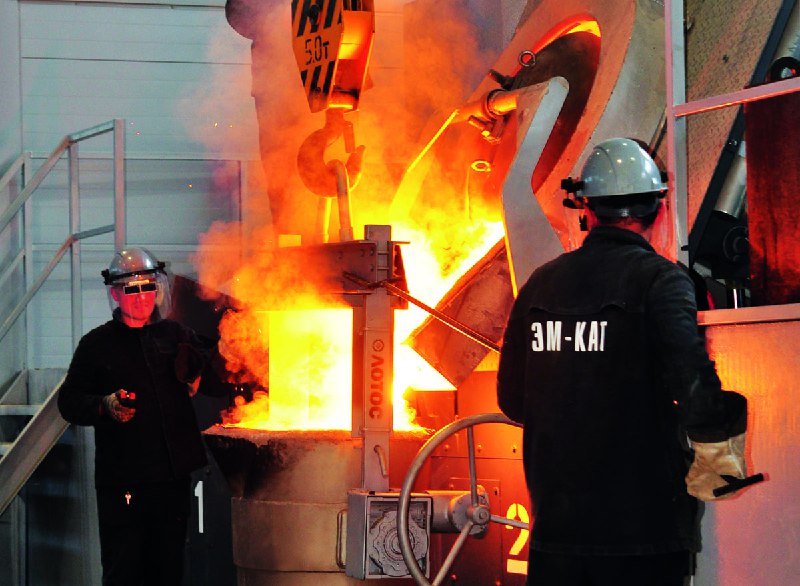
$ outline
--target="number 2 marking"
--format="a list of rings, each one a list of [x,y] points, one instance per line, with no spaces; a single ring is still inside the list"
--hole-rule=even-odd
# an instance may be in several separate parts
[[[528,512],[522,504],[512,503],[507,510],[506,517],[510,519],[518,519],[525,523],[529,523],[530,519]],[[529,539],[529,530],[525,529],[521,529],[519,534],[509,550],[509,556],[518,556]],[[506,570],[509,573],[527,575],[528,566],[528,562],[524,560],[509,559],[507,559]],[[512,530],[516,528],[506,524],[506,529]]]

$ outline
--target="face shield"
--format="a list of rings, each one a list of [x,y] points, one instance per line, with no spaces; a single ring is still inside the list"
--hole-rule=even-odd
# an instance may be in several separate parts
[[[108,269],[101,272],[107,287],[107,295],[112,315],[118,316],[120,309],[120,299],[125,303],[130,300],[133,307],[134,296],[139,296],[142,302],[151,300],[150,296],[154,295],[155,302],[149,322],[157,321],[169,315],[171,308],[170,284],[164,263],[156,260],[152,254],[141,248],[130,248],[116,253]]]

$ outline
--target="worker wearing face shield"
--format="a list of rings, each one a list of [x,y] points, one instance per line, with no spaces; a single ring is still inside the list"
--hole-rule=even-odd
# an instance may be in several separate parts
[[[503,413],[524,425],[523,458],[534,518],[530,541],[528,585],[576,586],[604,584],[619,586],[677,586],[687,583],[699,545],[699,499],[716,500],[714,492],[745,476],[744,447],[747,402],[740,394],[724,391],[697,327],[695,292],[690,278],[684,270],[655,252],[649,241],[667,187],[652,157],[634,140],[619,138],[598,143],[587,159],[579,181],[568,179],[562,184],[570,195],[564,205],[582,211],[581,225],[590,230],[582,246],[538,268],[520,290],[509,317],[501,353],[498,376],[498,402]]]
[[[165,316],[169,313],[169,282],[164,264],[143,248],[128,248],[116,253],[108,269],[102,272],[112,311],[112,319],[87,333],[80,341],[57,399],[62,416],[73,424],[95,426],[95,479],[104,585],[180,585],[182,577],[187,523],[190,510],[190,473],[208,463],[191,400],[203,381],[201,390],[210,394],[224,394],[229,389],[221,382],[225,372],[217,366],[215,344]]]

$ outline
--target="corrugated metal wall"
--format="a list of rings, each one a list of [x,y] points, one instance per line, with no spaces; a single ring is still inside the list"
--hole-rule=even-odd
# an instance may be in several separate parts
[[[0,177],[21,152],[21,112],[19,92],[19,69],[20,65],[18,40],[19,20],[17,3],[9,0],[0,0]],[[22,349],[26,345],[21,326],[17,326],[7,336],[7,350],[0,354],[0,382],[6,381],[20,369],[24,359]],[[16,222],[7,228],[0,236],[0,273],[6,270],[11,264],[19,249]],[[18,268],[13,277],[0,285],[0,315],[7,315],[22,294]],[[5,209],[5,206],[15,198],[19,190],[19,173],[7,188],[0,191],[0,209]]]
[[[135,4],[61,3],[24,3],[20,4],[21,97],[23,149],[32,151],[36,168],[65,135],[120,117],[126,120],[127,243],[145,245],[172,264],[173,272],[192,273],[188,259],[202,234],[214,222],[240,219],[240,161],[257,158],[253,108],[249,93],[249,45],[229,27],[220,6],[159,6]],[[67,366],[71,355],[69,283],[69,267],[64,261],[30,307],[33,320],[30,367]],[[107,135],[80,143],[81,230],[113,223],[112,136]],[[42,269],[68,234],[68,176],[66,160],[62,160],[34,196],[33,229],[36,272]],[[86,241],[82,246],[84,294],[84,332],[108,318],[108,308],[98,274],[113,253],[111,234]]]
[[[21,40],[23,127],[25,148],[38,153],[49,151],[64,134],[122,116],[128,121],[127,146],[129,156],[162,157],[245,158],[256,154],[254,138],[241,130],[254,121],[249,96],[249,44],[228,27],[222,8],[136,5],[109,5],[93,3],[21,3]],[[211,90],[222,77],[246,89],[242,92],[229,92],[224,106],[212,98]]]

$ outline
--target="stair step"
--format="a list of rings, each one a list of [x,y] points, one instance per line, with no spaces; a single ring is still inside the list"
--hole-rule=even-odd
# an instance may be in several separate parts
[[[0,405],[0,416],[6,415],[13,416],[34,416],[41,408],[41,404],[10,404],[6,405]]]
[[[5,511],[11,502],[31,476],[39,464],[68,427],[68,423],[62,419],[57,408],[58,390],[66,377],[64,373],[59,381],[53,380],[42,390],[42,395],[48,388],[47,397],[41,406],[25,404],[24,394],[25,390],[22,374],[16,379],[22,381],[11,388],[15,393],[9,394],[10,388],[4,395],[6,406],[0,406],[5,413],[34,414],[13,442],[0,442],[0,499],[0,516]],[[27,371],[25,371],[24,380],[27,384]],[[39,396],[38,389],[33,396]]]

